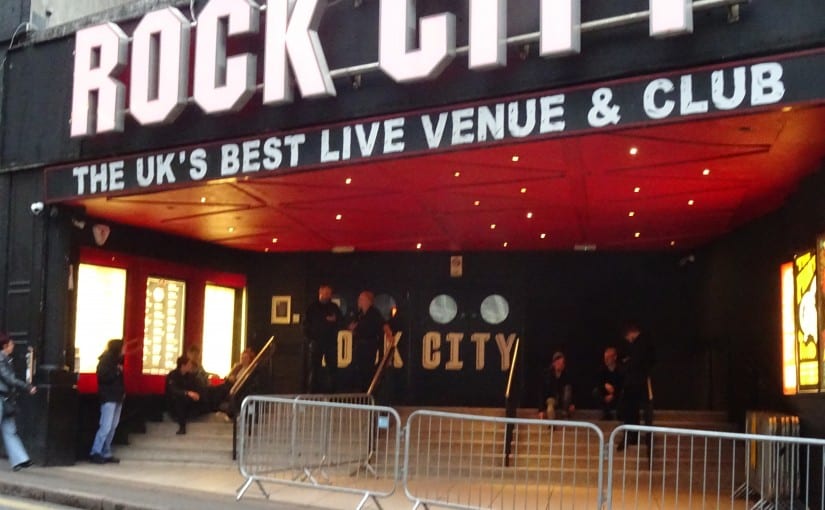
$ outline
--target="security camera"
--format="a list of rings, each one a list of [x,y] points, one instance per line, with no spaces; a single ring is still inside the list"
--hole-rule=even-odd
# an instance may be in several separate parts
[[[38,215],[42,213],[45,207],[43,202],[39,201],[31,203],[30,208],[32,214],[34,215]]]

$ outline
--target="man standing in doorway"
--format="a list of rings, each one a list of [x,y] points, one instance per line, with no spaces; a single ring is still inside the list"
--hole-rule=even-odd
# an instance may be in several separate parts
[[[333,291],[331,286],[323,283],[318,290],[318,300],[310,305],[306,311],[304,325],[304,332],[307,339],[310,360],[309,373],[309,388],[312,393],[319,393],[324,392],[335,393],[337,386],[337,374],[338,362],[337,341],[338,333],[343,319],[339,307],[331,300]]]
[[[621,353],[622,367],[624,378],[622,393],[619,409],[620,418],[626,425],[639,425],[639,414],[643,409],[645,413],[645,425],[652,425],[652,402],[653,398],[650,372],[655,361],[655,354],[652,346],[641,334],[640,328],[634,324],[630,324],[624,330],[624,338],[625,342]],[[636,444],[638,440],[638,434],[630,433],[626,440],[626,444]],[[619,450],[624,449],[624,443],[618,443]]]
[[[392,335],[391,331],[384,318],[374,305],[374,294],[369,291],[362,291],[358,298],[358,313],[355,320],[349,327],[352,331],[353,343],[353,391],[360,392],[367,392],[375,371],[376,355],[382,346],[382,340],[387,334]]]

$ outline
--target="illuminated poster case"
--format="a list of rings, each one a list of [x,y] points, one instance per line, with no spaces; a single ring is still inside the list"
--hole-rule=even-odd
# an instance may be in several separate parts
[[[817,284],[818,290],[816,295],[818,312],[818,328],[820,375],[820,391],[825,391],[825,381],[823,381],[823,374],[825,374],[825,330],[822,328],[825,327],[825,233],[817,238]]]
[[[144,323],[143,362],[143,374],[152,375],[165,375],[176,367],[176,359],[182,353],[183,339],[184,312],[186,284],[182,281],[152,277],[148,277],[146,283],[146,293]]]
[[[805,392],[820,391],[819,335],[817,301],[817,279],[816,262],[817,254],[812,251],[798,256],[794,259],[794,289],[795,321],[795,333],[799,392]]]

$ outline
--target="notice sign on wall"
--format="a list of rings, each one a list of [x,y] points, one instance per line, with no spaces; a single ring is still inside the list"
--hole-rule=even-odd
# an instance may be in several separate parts
[[[291,132],[263,134],[255,137],[214,142],[150,153],[50,168],[46,172],[46,198],[50,201],[92,196],[132,193],[220,179],[266,177],[306,169],[472,148],[488,145],[564,136],[569,134],[724,114],[741,113],[792,102],[820,99],[825,88],[825,73],[810,73],[811,69],[825,68],[825,50],[777,60],[759,61],[580,87],[557,91],[550,91],[380,119],[373,119]]]

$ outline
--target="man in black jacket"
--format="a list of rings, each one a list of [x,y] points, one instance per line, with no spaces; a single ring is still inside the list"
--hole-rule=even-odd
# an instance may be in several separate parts
[[[650,373],[655,361],[655,354],[652,344],[649,343],[647,338],[642,336],[640,328],[634,324],[629,324],[624,331],[625,342],[621,352],[622,371],[624,379],[621,399],[618,408],[621,420],[628,425],[639,425],[640,421],[639,417],[640,411],[644,411],[645,425],[652,425],[653,403],[652,387],[650,377]],[[626,444],[636,444],[638,440],[638,434],[630,433],[626,440]],[[623,449],[625,443],[619,443],[618,448]],[[650,435],[646,438],[649,443]]]
[[[208,407],[205,403],[205,388],[200,385],[196,375],[197,364],[185,356],[180,356],[177,360],[177,367],[167,375],[165,392],[167,401],[167,409],[174,420],[178,423],[179,427],[176,433],[179,435],[186,434],[186,426],[188,418],[195,417],[209,411]]]
[[[349,326],[352,331],[353,345],[352,363],[353,367],[353,392],[367,392],[376,368],[376,355],[382,347],[384,337],[392,337],[392,333],[385,319],[374,305],[374,294],[370,291],[364,291],[359,294],[358,301],[358,313],[355,319]]]
[[[125,396],[125,390],[123,372],[123,343],[121,339],[112,339],[107,343],[107,348],[100,356],[96,372],[99,398],[101,403],[99,427],[94,440],[90,454],[90,461],[97,464],[112,463],[118,463],[119,459],[112,455],[111,445],[120,417]]]
[[[308,342],[308,346],[310,362],[309,371],[309,388],[312,393],[326,392],[333,393],[337,390],[337,371],[338,365],[337,336],[343,319],[339,307],[331,301],[333,288],[329,285],[324,284],[319,287],[318,294],[318,300],[310,305],[306,312],[304,322],[304,332]],[[322,367],[322,357],[325,363]]]

